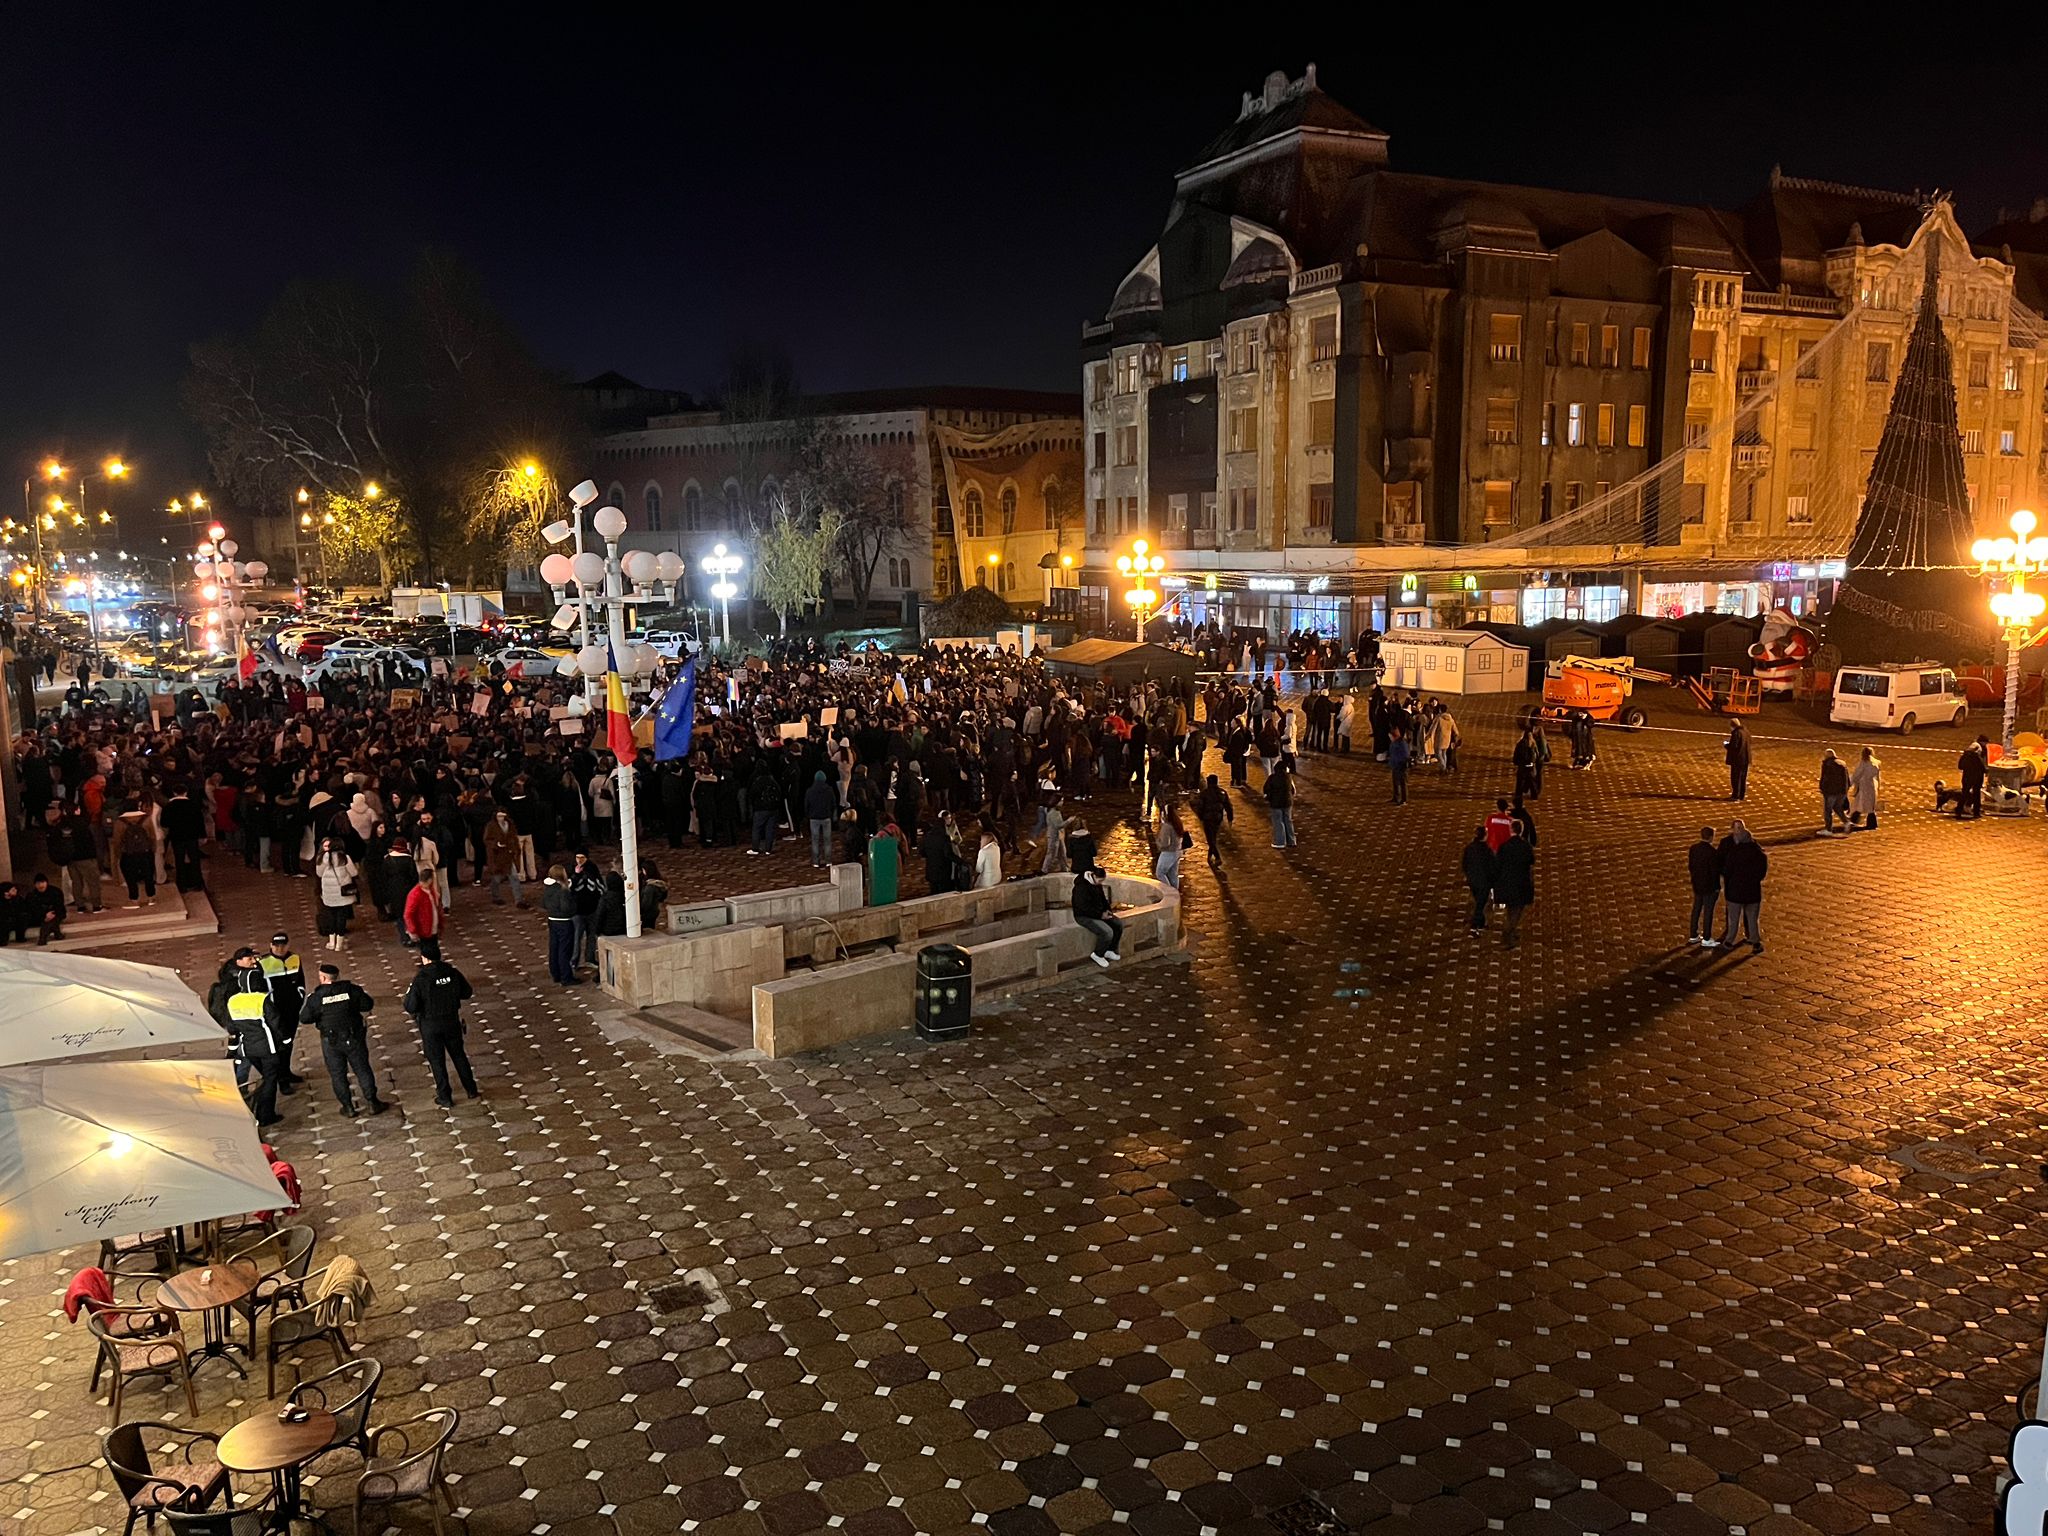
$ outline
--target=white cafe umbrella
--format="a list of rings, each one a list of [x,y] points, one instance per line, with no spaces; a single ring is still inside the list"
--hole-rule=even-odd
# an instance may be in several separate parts
[[[107,1057],[221,1059],[226,1053],[226,1032],[207,1013],[201,999],[169,968],[136,962],[41,950],[0,949],[0,1067]]]
[[[0,1070],[0,1259],[94,1243],[104,1239],[277,1208],[286,1202],[227,1062],[157,1061],[92,1061]]]

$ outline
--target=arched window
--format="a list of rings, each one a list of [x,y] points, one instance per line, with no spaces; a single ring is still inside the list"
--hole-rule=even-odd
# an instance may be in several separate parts
[[[888,513],[892,524],[900,524],[904,517],[906,504],[904,483],[900,480],[891,480],[886,487]]]
[[[760,489],[759,505],[765,515],[773,511],[780,501],[779,487],[773,476],[763,479]]]
[[[1006,536],[1015,532],[1018,505],[1018,493],[1014,485],[1005,485],[1000,492],[999,501],[1002,533]]]
[[[696,531],[700,528],[701,514],[701,491],[693,481],[684,488],[682,506],[683,528],[689,531]]]
[[[985,532],[985,516],[982,496],[979,488],[971,487],[965,493],[963,505],[965,536],[972,538],[984,537]]]
[[[1003,575],[1002,590],[1006,592],[1013,591],[1017,588],[1017,568],[1015,562],[1007,562],[1003,568]]]
[[[661,488],[658,484],[651,482],[644,489],[644,500],[647,517],[647,525],[650,531],[662,531],[664,527],[663,518],[663,500]]]
[[[723,496],[725,507],[725,526],[729,529],[737,529],[744,525],[744,499],[739,483],[735,480],[728,480],[723,489]]]
[[[605,504],[618,508],[623,511],[627,505],[626,496],[622,485],[614,481],[608,492]]]
[[[987,574],[989,568],[985,565],[977,563],[975,567],[975,585],[983,587],[988,586]]]
[[[1056,506],[1061,493],[1061,483],[1056,477],[1044,481],[1041,489],[1043,512],[1043,524],[1045,531],[1058,531],[1058,523]]]

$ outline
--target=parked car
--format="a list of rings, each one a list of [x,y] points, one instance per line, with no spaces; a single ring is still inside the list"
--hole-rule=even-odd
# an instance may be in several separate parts
[[[695,636],[686,632],[671,630],[648,630],[644,636],[644,641],[666,659],[677,660],[692,654],[698,649],[698,642]]]
[[[1952,670],[1934,661],[1916,663],[1845,666],[1836,671],[1830,719],[1836,724],[1898,730],[1904,736],[1920,725],[1961,723],[1968,714],[1969,702]]]
[[[558,657],[533,646],[513,645],[494,652],[489,659],[503,665],[509,674],[516,668],[521,676],[532,678],[552,675],[556,669]]]

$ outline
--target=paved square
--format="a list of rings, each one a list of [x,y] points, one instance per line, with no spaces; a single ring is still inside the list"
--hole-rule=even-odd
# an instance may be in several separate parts
[[[276,1144],[298,1167],[323,1257],[357,1256],[382,1292],[361,1344],[384,1364],[380,1420],[447,1403],[462,1411],[457,1493],[472,1533],[1112,1532],[1601,1532],[1981,1532],[2044,1328],[2040,1008],[2044,823],[1936,821],[1924,808],[1962,733],[1881,739],[1888,805],[1878,832],[1817,839],[1816,730],[1775,706],[1763,719],[1746,815],[1771,854],[1761,956],[1684,949],[1686,844],[1729,813],[1714,722],[1667,711],[1641,736],[1604,733],[1591,771],[1551,770],[1539,802],[1538,898],[1518,951],[1467,934],[1457,851],[1505,781],[1506,713],[1467,701],[1462,772],[1418,771],[1405,808],[1369,760],[1310,760],[1292,853],[1267,848],[1262,802],[1241,798],[1223,879],[1187,864],[1192,953],[1025,998],[946,1047],[911,1036],[788,1062],[705,1061],[608,1040],[590,1017],[596,995],[546,983],[540,918],[460,893],[449,951],[479,986],[470,1039],[486,1098],[440,1112],[397,1001],[407,961],[386,933],[359,941],[352,969],[379,1000],[372,1049],[400,1112],[348,1122],[336,1112],[309,1035]],[[107,1411],[88,1396],[89,1340],[56,1306],[78,1255],[0,1265],[0,1528],[29,1536],[120,1527],[125,1515],[97,1458]],[[213,862],[228,946],[285,922],[313,952],[310,882],[251,877],[224,857]],[[655,849],[679,899],[809,877],[793,841],[771,860]],[[201,1426],[217,1431],[263,1402],[217,1365],[200,1375]],[[1086,806],[1112,868],[1145,860],[1128,804]],[[203,990],[221,943],[135,957],[178,963]],[[183,1418],[177,1397],[140,1385],[130,1415]],[[348,1460],[311,1490],[346,1521]]]

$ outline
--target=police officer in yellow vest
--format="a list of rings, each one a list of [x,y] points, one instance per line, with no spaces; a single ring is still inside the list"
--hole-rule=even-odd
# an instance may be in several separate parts
[[[270,998],[266,975],[253,949],[246,946],[236,950],[224,982],[228,989],[227,1006],[229,1025],[236,1034],[237,1051],[256,1079],[252,1106],[259,1126],[266,1128],[282,1122],[276,1106],[280,1060],[276,1032],[266,1016]]]
[[[277,1075],[279,1091],[288,1095],[305,1080],[292,1071],[292,1050],[307,989],[301,958],[291,949],[289,935],[283,931],[272,935],[268,953],[258,958],[271,1004],[267,1016],[278,1047],[279,1069]]]

